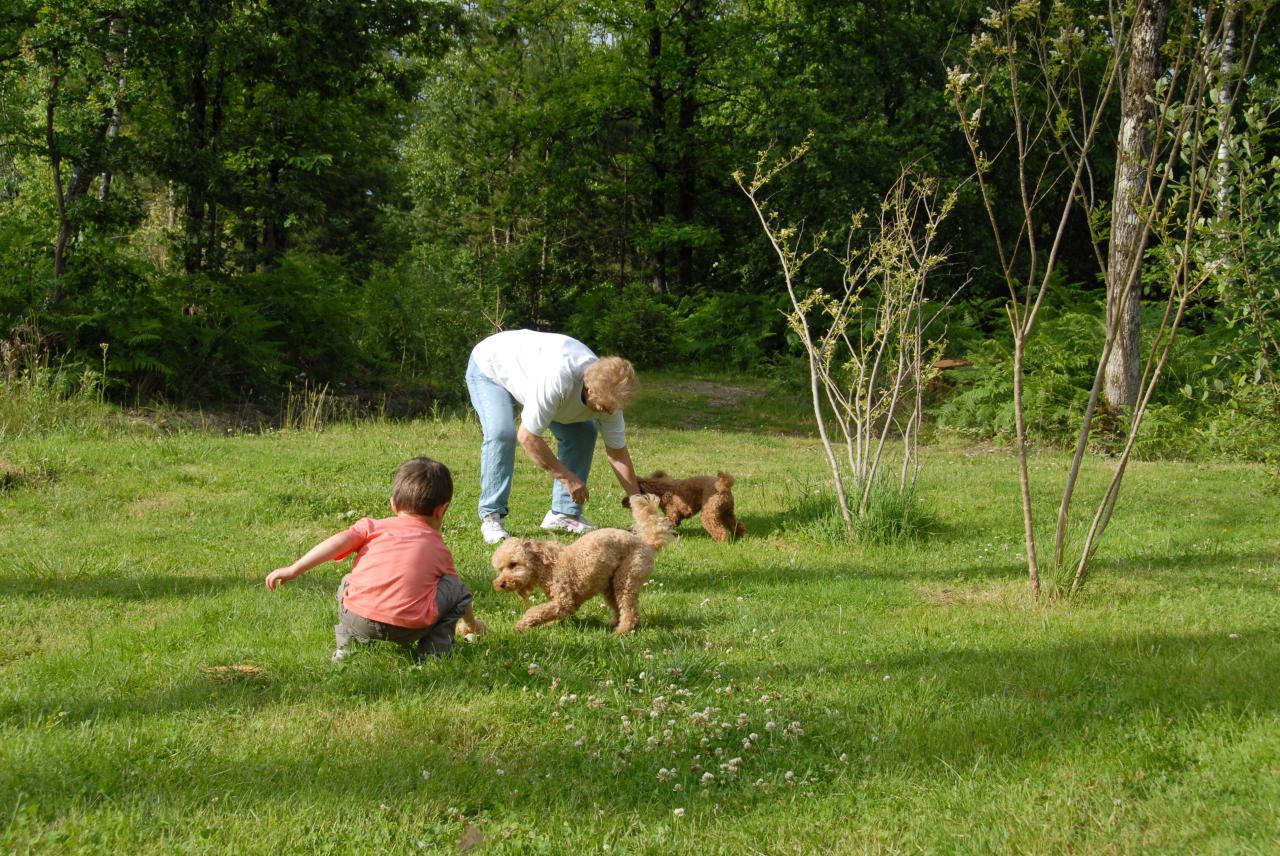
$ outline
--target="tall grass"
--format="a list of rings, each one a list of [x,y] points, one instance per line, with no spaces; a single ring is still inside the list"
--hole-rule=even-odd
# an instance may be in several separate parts
[[[117,422],[117,411],[103,401],[102,373],[76,364],[53,365],[44,360],[30,362],[20,367],[9,366],[0,368],[0,443],[11,442],[19,437],[44,434],[53,431],[78,433],[109,427]]]
[[[937,529],[937,516],[915,490],[902,491],[895,483],[880,479],[870,490],[867,506],[863,514],[855,518],[852,534],[846,531],[834,490],[826,483],[804,483],[789,485],[782,490],[779,524],[783,532],[810,540],[829,543],[853,542],[878,546],[890,546],[925,542]]]

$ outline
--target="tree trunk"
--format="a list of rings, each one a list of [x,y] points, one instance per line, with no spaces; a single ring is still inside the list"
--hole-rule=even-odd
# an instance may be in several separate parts
[[[1152,142],[1155,85],[1161,70],[1160,48],[1165,40],[1170,0],[1140,0],[1131,31],[1130,52],[1121,105],[1121,127],[1117,150],[1107,274],[1107,331],[1116,338],[1104,374],[1104,398],[1113,410],[1131,409],[1138,402],[1141,368],[1140,312],[1142,259],[1145,249],[1141,207],[1149,203],[1148,181]]]
[[[666,204],[667,148],[665,117],[666,93],[664,89],[661,66],[662,40],[663,32],[655,0],[645,0],[645,11],[650,20],[648,62],[650,104],[649,119],[649,131],[653,149],[653,184],[650,195],[650,227],[658,227],[666,217]],[[666,290],[667,253],[663,247],[659,246],[652,251],[650,262],[652,272],[651,287],[656,294]]]
[[[1220,81],[1218,89],[1219,136],[1216,160],[1217,186],[1216,195],[1217,213],[1220,218],[1228,216],[1231,208],[1230,189],[1231,168],[1230,164],[1231,152],[1230,121],[1234,98],[1232,83],[1239,32],[1239,17],[1237,9],[1230,5],[1225,12],[1226,18],[1223,25],[1223,40],[1220,50],[1219,65]]]
[[[104,61],[105,70],[108,75],[115,73],[115,95],[107,112],[107,123],[104,139],[104,155],[109,150],[119,133],[122,117],[121,100],[124,96],[126,84],[125,71],[127,55],[125,48],[121,48],[119,52],[109,51]],[[105,203],[109,197],[112,180],[112,171],[108,161],[101,175],[98,193],[98,202]],[[109,26],[109,32],[113,42],[123,39],[126,30],[122,18],[113,18]]]
[[[51,64],[53,69],[46,104],[46,143],[48,150],[55,192],[55,199],[58,218],[58,228],[55,240],[53,267],[53,287],[47,302],[50,306],[59,303],[63,297],[61,278],[65,270],[65,250],[69,238],[70,230],[61,171],[61,155],[57,142],[55,128],[55,119],[59,86],[61,79],[56,53]]]
[[[205,69],[209,53],[207,40],[202,39],[193,61],[193,69],[188,81],[187,100],[187,131],[189,148],[195,167],[188,176],[184,218],[184,268],[187,274],[197,273],[202,269],[206,194],[208,178],[203,156],[205,150],[207,101],[208,97]]]
[[[678,109],[680,155],[677,167],[676,217],[680,226],[690,226],[694,223],[696,207],[696,153],[695,128],[698,108],[696,86],[699,71],[698,52],[698,31],[702,25],[703,11],[701,0],[689,0],[686,10],[682,42],[683,62]],[[681,292],[687,294],[693,286],[693,247],[684,239],[677,249],[677,284]]]

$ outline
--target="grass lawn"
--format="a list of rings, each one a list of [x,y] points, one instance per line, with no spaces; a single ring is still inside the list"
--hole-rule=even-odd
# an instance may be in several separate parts
[[[1027,600],[1014,462],[1006,452],[953,444],[928,448],[921,489],[939,524],[921,546],[882,548],[831,541],[807,514],[827,481],[819,448],[786,403],[791,391],[662,377],[629,415],[632,452],[642,470],[731,471],[748,537],[730,546],[711,542],[692,521],[658,560],[633,637],[613,639],[598,600],[563,624],[515,634],[521,601],[496,592],[475,519],[479,427],[461,418],[252,435],[158,434],[141,427],[19,437],[0,450],[0,813],[0,853],[350,853],[1274,853],[1280,849],[1280,498],[1257,467],[1219,464],[1135,463],[1088,588],[1075,601],[1039,607]],[[332,666],[333,591],[347,563],[326,566],[271,594],[262,577],[361,515],[384,515],[394,466],[418,453],[450,464],[458,489],[443,532],[492,632],[447,659],[418,666],[394,646],[374,646]],[[532,537],[546,507],[548,481],[520,455],[509,527]],[[628,525],[617,486],[599,460],[589,512],[598,524]],[[1045,521],[1051,520],[1063,455],[1035,458]],[[1105,470],[1091,467],[1085,481],[1095,494]]]

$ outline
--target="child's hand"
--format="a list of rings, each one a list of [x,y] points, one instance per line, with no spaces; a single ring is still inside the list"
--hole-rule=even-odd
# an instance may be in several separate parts
[[[291,566],[274,570],[266,577],[265,582],[266,587],[270,590],[274,590],[285,582],[295,579],[301,575],[302,571],[293,569]]]
[[[455,635],[459,636],[478,635],[484,634],[487,630],[486,626],[482,621],[477,618],[473,618],[469,621],[464,618],[457,623],[455,631]]]

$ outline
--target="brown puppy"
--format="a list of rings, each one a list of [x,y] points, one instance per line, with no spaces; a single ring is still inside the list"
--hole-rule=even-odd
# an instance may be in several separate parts
[[[624,530],[608,528],[595,530],[568,545],[550,541],[524,541],[512,537],[503,542],[491,559],[498,576],[493,583],[495,590],[515,592],[525,598],[536,588],[541,587],[549,598],[548,602],[530,607],[514,627],[522,631],[537,625],[560,620],[572,614],[586,601],[599,593],[614,616],[610,624],[618,635],[630,632],[638,621],[638,592],[651,574],[654,554],[673,538],[672,526],[660,513],[657,496],[637,496],[631,505],[636,535]]]
[[[659,469],[647,478],[639,479],[641,490],[648,494],[657,495],[663,511],[674,526],[700,512],[703,528],[715,540],[723,542],[731,538],[745,535],[745,526],[736,518],[731,488],[735,482],[733,476],[722,471],[715,476],[696,476],[677,481]],[[623,500],[623,505],[628,506],[628,498]]]

